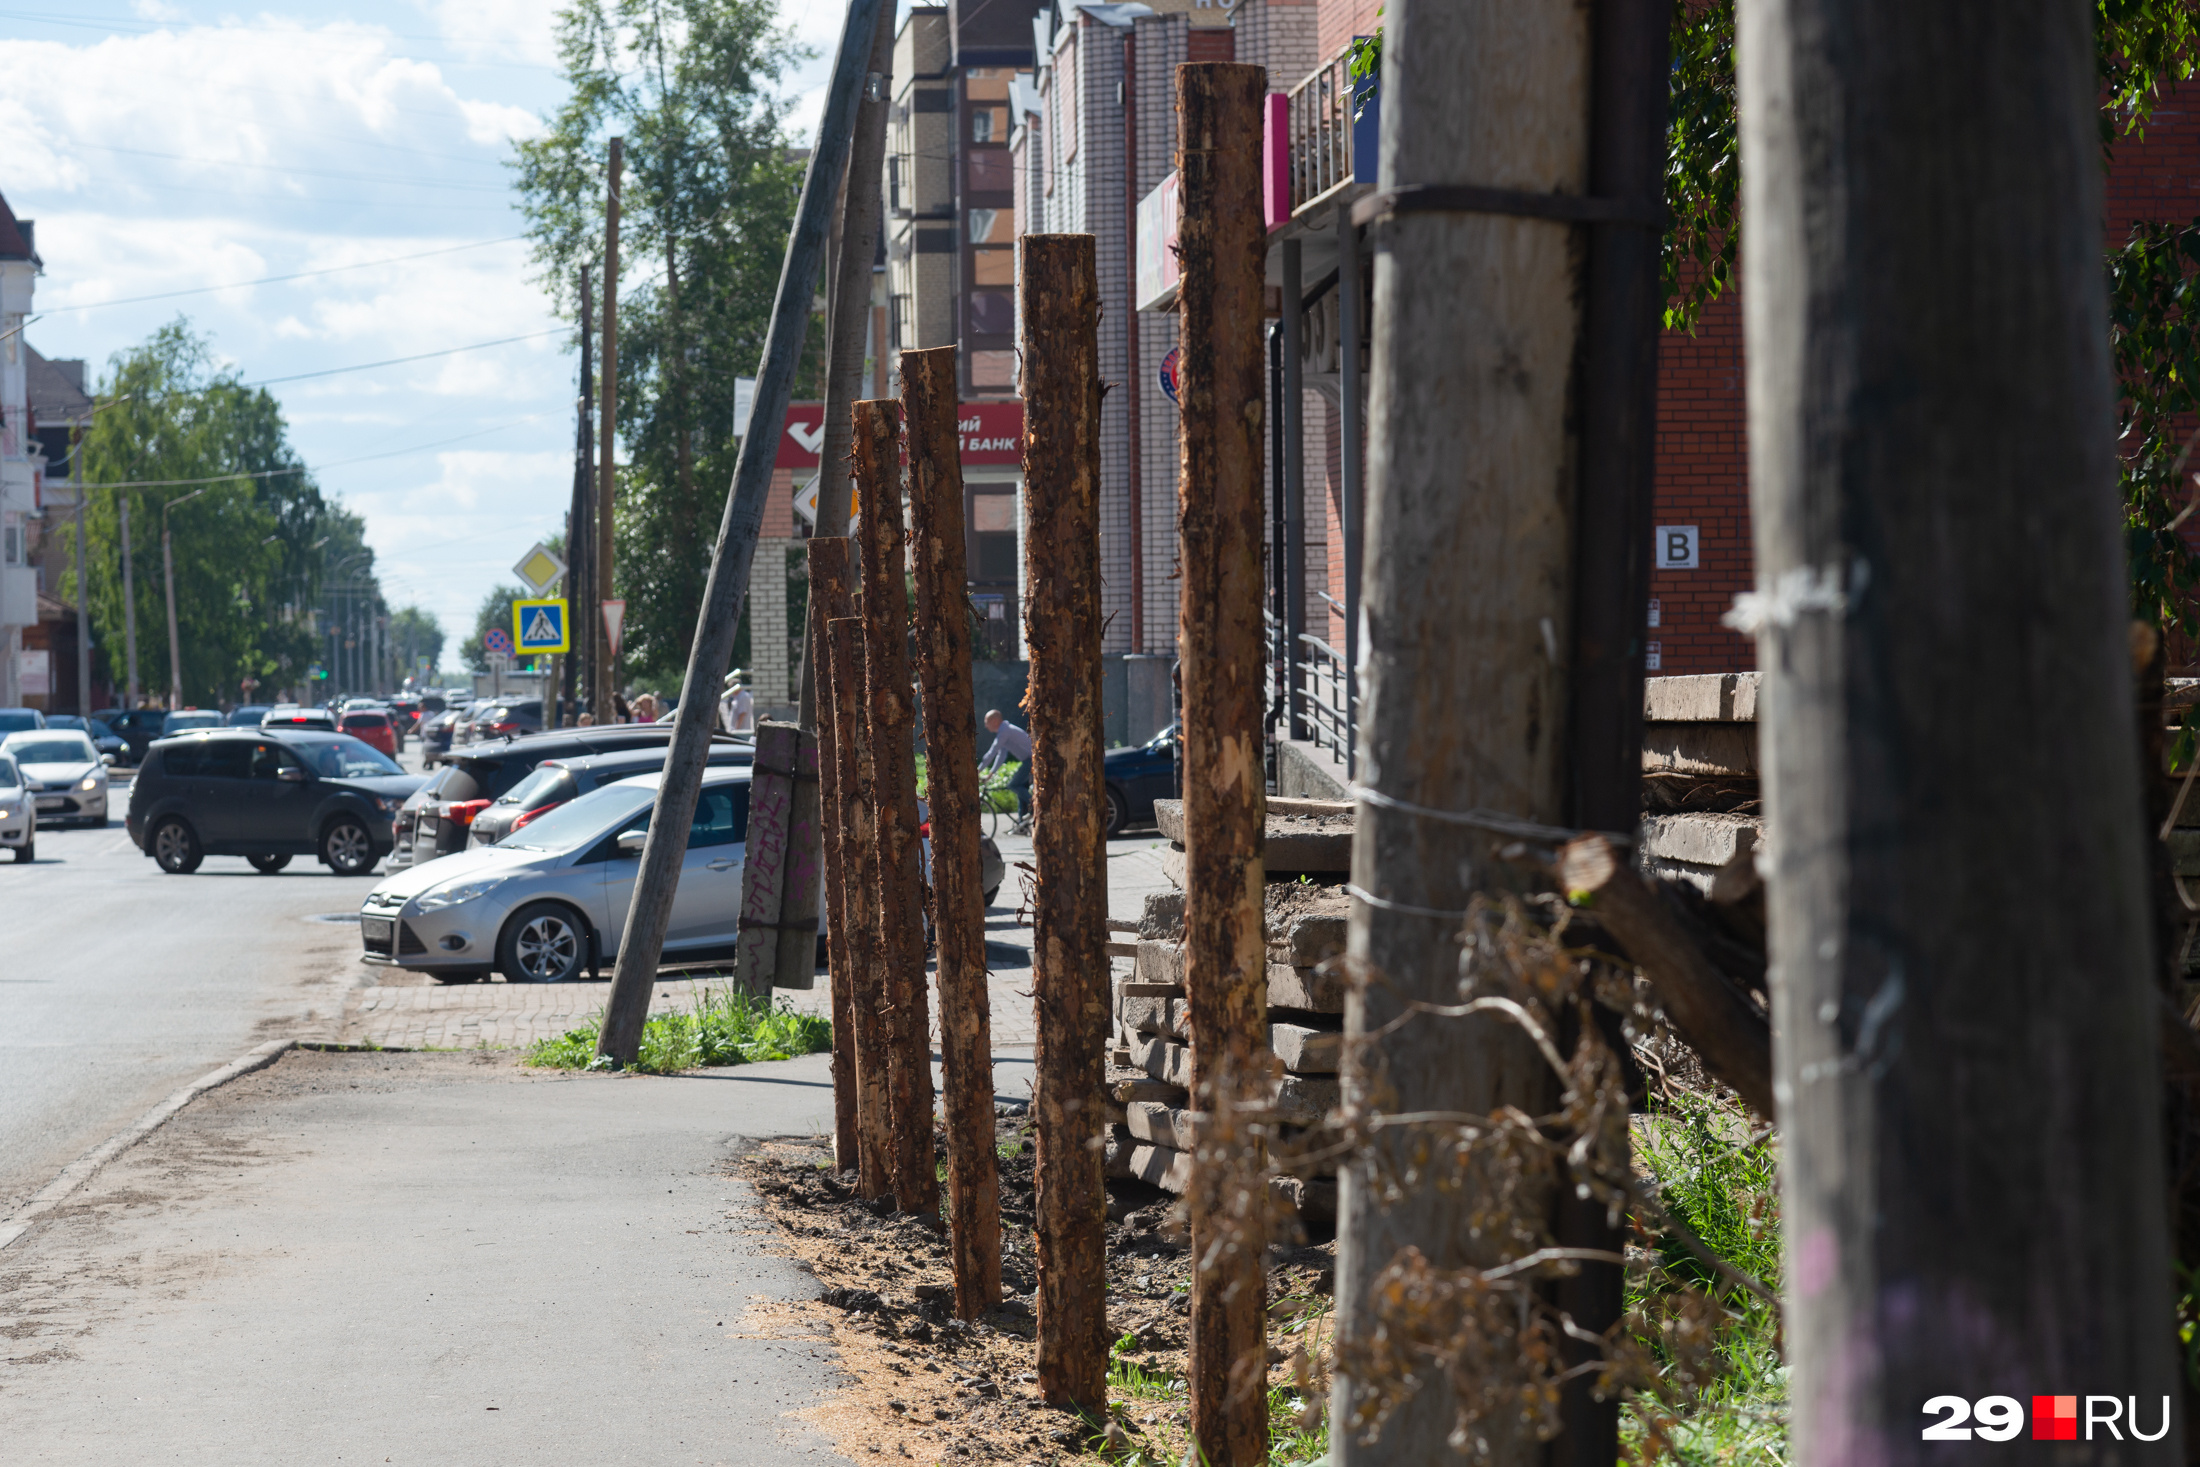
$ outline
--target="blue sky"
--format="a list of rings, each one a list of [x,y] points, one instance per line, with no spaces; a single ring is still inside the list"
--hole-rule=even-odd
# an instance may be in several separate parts
[[[481,598],[535,540],[560,529],[570,492],[577,360],[557,326],[528,271],[504,159],[564,94],[554,61],[551,0],[388,0],[381,4],[297,3],[252,11],[163,0],[1,1],[0,190],[19,217],[34,219],[44,268],[27,337],[47,357],[85,357],[96,377],[109,358],[183,312],[251,382],[519,337],[535,339],[396,366],[276,384],[296,445],[324,488],[363,516],[388,595],[435,612],[456,645]],[[813,131],[842,6],[789,0],[786,20],[819,54],[791,82],[799,138]],[[290,283],[243,286],[237,282],[355,265]],[[233,288],[130,305],[125,299],[212,286]]]

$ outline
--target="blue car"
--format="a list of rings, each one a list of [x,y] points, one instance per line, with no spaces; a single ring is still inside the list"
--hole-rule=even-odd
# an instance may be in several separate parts
[[[1176,797],[1179,728],[1173,723],[1143,745],[1109,750],[1104,756],[1104,777],[1108,805],[1106,833],[1111,839],[1123,833],[1133,824],[1152,824],[1155,799]]]

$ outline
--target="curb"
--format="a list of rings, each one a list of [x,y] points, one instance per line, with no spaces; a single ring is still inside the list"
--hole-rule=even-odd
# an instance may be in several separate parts
[[[0,1250],[6,1249],[24,1235],[38,1218],[55,1208],[92,1178],[104,1165],[157,1130],[161,1125],[201,1095],[235,1079],[271,1065],[285,1052],[298,1045],[296,1040],[270,1041],[249,1051],[237,1059],[178,1090],[130,1126],[75,1161],[12,1215],[0,1221]]]

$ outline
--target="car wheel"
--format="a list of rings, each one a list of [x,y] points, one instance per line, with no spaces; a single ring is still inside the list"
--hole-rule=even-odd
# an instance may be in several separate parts
[[[188,874],[196,870],[203,860],[203,852],[197,837],[188,824],[180,818],[170,818],[161,822],[152,833],[151,846],[156,862],[168,874]]]
[[[15,850],[14,859],[17,864],[27,864],[35,861],[35,840],[27,840],[24,844]]]
[[[993,907],[1000,888],[997,884],[983,893],[983,905],[987,908]]]
[[[555,902],[543,901],[524,907],[507,923],[498,945],[498,967],[509,983],[557,983],[574,979],[587,962],[588,940],[582,925],[571,909]]]
[[[1112,839],[1122,835],[1128,828],[1130,818],[1127,800],[1120,790],[1111,785],[1106,788],[1106,815],[1105,838]]]
[[[377,861],[369,833],[362,823],[352,817],[341,817],[331,824],[322,836],[321,859],[336,874],[346,876],[363,876],[371,873]]]
[[[256,870],[264,874],[274,874],[284,869],[291,861],[290,854],[255,854],[247,857],[249,864]]]

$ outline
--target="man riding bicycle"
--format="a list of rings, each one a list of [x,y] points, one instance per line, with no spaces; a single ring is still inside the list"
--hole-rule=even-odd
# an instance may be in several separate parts
[[[994,735],[994,741],[978,767],[981,780],[1012,760],[1019,764],[1009,783],[1009,788],[1016,795],[1019,826],[1030,813],[1031,765],[1032,745],[1030,736],[1026,730],[1005,720],[999,709],[987,711],[984,720],[985,728]]]

